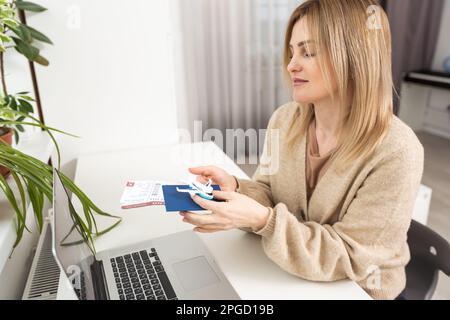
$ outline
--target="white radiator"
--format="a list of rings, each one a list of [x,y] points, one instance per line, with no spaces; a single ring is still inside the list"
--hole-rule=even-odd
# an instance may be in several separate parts
[[[52,236],[50,222],[46,218],[39,240],[25,288],[22,298],[24,300],[56,300],[60,273],[60,270],[56,262],[52,253]]]

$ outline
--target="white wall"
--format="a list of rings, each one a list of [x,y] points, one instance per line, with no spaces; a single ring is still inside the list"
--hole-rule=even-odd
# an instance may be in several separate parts
[[[28,23],[48,35],[54,41],[54,46],[45,46],[43,53],[50,61],[50,66],[46,68],[37,66],[37,72],[46,124],[80,136],[82,139],[61,137],[61,149],[66,173],[73,174],[74,165],[73,160],[81,154],[139,147],[176,141],[175,131],[177,127],[173,84],[174,76],[171,36],[170,1],[130,0],[126,1],[114,0],[41,0],[37,2],[48,8],[48,12],[28,15]]]
[[[29,91],[33,96],[33,89],[31,77],[31,74],[29,70],[28,60],[23,56],[18,53],[15,49],[8,49],[5,54],[5,73],[7,85],[8,93],[13,94],[23,91]]]
[[[433,70],[443,70],[443,63],[446,57],[450,57],[450,38],[449,34],[450,26],[450,0],[445,0],[440,31],[437,47],[433,64]]]

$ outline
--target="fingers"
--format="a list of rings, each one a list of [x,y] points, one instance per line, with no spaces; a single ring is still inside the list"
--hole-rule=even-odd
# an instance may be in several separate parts
[[[196,180],[201,183],[204,184],[206,184],[208,182],[208,178],[204,177],[206,176],[200,176],[200,175],[196,177]]]
[[[214,211],[216,211],[220,209],[220,203],[204,199],[197,195],[191,195],[192,200],[204,209]]]
[[[221,231],[223,231],[222,229],[214,228],[208,229],[210,228],[203,228],[197,227],[193,229],[193,231],[201,233],[213,233]]]
[[[188,212],[184,211],[180,211],[179,214],[184,217],[183,222],[189,223],[194,225],[196,226],[193,230],[193,231],[201,233],[215,233],[213,232],[223,231],[224,229],[222,225],[217,223],[200,225],[195,223],[192,219],[192,217],[195,217],[195,214]]]
[[[184,217],[182,222],[185,222],[204,228],[208,226],[217,228],[219,224],[218,221],[217,217],[214,215],[200,215],[188,212],[180,212],[180,215]]]
[[[210,166],[201,166],[199,167],[195,167],[189,168],[189,171],[193,174],[197,175],[201,175],[206,176],[211,175],[214,167]]]
[[[202,167],[197,167],[189,168],[189,171],[193,174],[197,175],[196,180],[197,181],[203,184],[205,184],[207,183],[209,178],[212,178],[213,172],[214,167],[210,166],[200,166]]]
[[[220,200],[230,200],[234,199],[236,194],[235,192],[219,191],[213,191],[213,195],[215,199]]]

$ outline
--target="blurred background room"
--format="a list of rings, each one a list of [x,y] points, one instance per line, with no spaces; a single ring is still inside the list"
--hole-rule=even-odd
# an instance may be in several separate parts
[[[282,0],[253,0],[245,1],[235,0],[221,1],[199,0],[184,1],[179,2],[179,30],[182,43],[178,50],[184,53],[182,67],[176,71],[184,70],[184,95],[179,106],[188,111],[180,113],[179,125],[186,125],[191,131],[195,120],[201,120],[205,129],[212,128],[264,129],[271,115],[276,108],[291,100],[288,88],[283,81],[281,65],[285,26],[290,14],[302,1]],[[391,26],[393,51],[393,73],[396,92],[394,106],[396,115],[414,129],[425,149],[425,165],[422,183],[415,209],[415,218],[430,227],[446,239],[450,241],[450,36],[450,0],[386,0],[379,3],[388,14]],[[257,166],[251,163],[254,150],[247,145],[246,150],[236,150],[237,154],[245,153],[247,161],[239,165],[251,177]],[[443,276],[434,295],[435,299],[450,299],[450,278]],[[260,154],[263,137],[259,137],[258,150]],[[231,156],[236,155],[228,150]]]

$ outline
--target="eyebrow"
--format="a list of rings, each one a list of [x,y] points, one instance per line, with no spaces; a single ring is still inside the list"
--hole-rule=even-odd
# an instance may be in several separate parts
[[[306,41],[302,41],[298,43],[297,42],[297,47],[301,47],[307,44],[308,43],[312,43],[315,41],[311,40],[304,40]],[[289,48],[291,48],[292,50],[293,46],[292,44],[291,44],[289,44]]]

